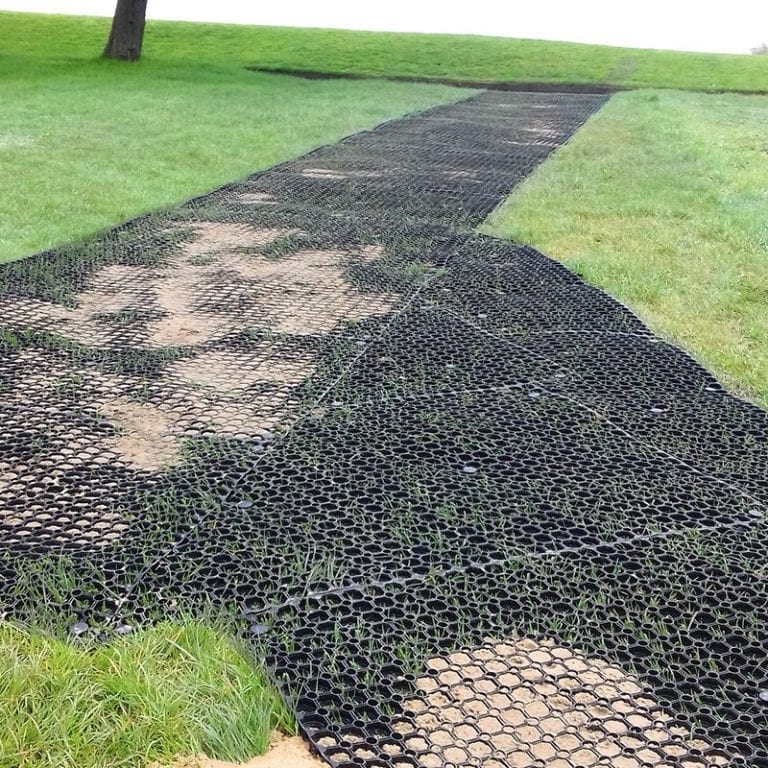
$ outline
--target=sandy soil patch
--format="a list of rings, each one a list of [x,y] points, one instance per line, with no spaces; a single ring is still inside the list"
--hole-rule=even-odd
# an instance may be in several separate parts
[[[172,764],[171,768],[316,768],[329,765],[310,752],[309,745],[299,736],[288,737],[281,734],[276,735],[270,748],[264,755],[258,756],[245,763],[236,763],[214,760],[201,755],[193,757],[180,759]]]
[[[491,643],[428,660],[426,674],[416,680],[415,688],[422,694],[403,701],[404,718],[394,726],[402,737],[406,748],[417,751],[422,768],[441,768],[446,765],[482,768],[586,768],[609,765],[613,768],[640,768],[676,766],[680,768],[717,768],[729,762],[721,753],[703,757],[710,744],[691,737],[687,729],[675,724],[673,714],[663,709],[638,679],[614,664],[547,641],[522,640]],[[339,761],[377,757],[373,747],[361,739],[346,735],[349,746],[344,755],[335,739],[325,737],[319,741],[323,748],[332,748]],[[382,748],[395,758],[403,752],[391,741]]]
[[[182,359],[171,364],[166,371],[169,376],[177,377],[193,385],[212,389],[224,393],[234,393],[260,383],[287,384],[291,385],[301,381],[312,373],[314,367],[310,356],[293,355],[289,358],[277,358],[269,355],[265,349],[262,357],[245,352],[229,350],[209,350],[191,358]]]
[[[188,260],[205,255],[221,255],[230,253],[244,247],[249,248],[267,245],[283,235],[290,234],[293,230],[269,229],[260,229],[247,224],[241,224],[226,222],[196,222],[189,227],[195,234],[195,238],[191,241],[184,244],[182,248],[184,257]]]
[[[366,318],[388,314],[399,297],[391,293],[364,293],[346,281],[344,265],[353,255],[335,251],[303,250],[277,260],[246,258],[239,259],[235,265],[244,281],[239,295],[232,295],[250,324],[277,332],[298,335],[314,335],[326,333],[334,328],[342,321],[360,321]],[[381,249],[363,249],[353,257],[363,261],[374,260],[382,255]]]
[[[664,710],[634,676],[610,663],[555,644],[525,639],[513,642],[495,643],[429,660],[429,673],[416,682],[423,695],[404,704],[413,714],[418,734],[407,740],[412,748],[426,751],[420,762],[427,768],[437,768],[447,762],[491,768],[529,768],[544,764],[549,768],[575,768],[602,764],[608,759],[612,768],[641,768],[674,764],[683,768],[726,766],[727,761],[723,756],[699,757],[710,746],[704,741],[691,739],[688,730],[674,724],[672,715]]]
[[[198,355],[171,362],[159,377],[143,390],[147,399],[137,403],[134,393],[142,392],[144,381],[134,377],[101,377],[102,395],[90,405],[113,425],[116,434],[106,438],[94,439],[94,443],[113,457],[137,469],[154,472],[164,470],[182,461],[184,439],[204,435],[250,439],[264,436],[288,425],[297,417],[299,405],[291,390],[314,371],[315,360],[313,354],[291,351],[289,356],[277,345],[265,341],[247,350],[214,349],[201,351]]]
[[[382,257],[382,248],[368,246],[353,253],[304,249],[275,259],[259,254],[258,249],[292,232],[216,221],[192,224],[194,238],[183,244],[164,266],[154,267],[111,265],[96,272],[76,298],[77,306],[72,308],[27,298],[10,299],[7,308],[12,327],[30,327],[51,332],[93,347],[142,349],[180,346],[199,350],[191,356],[168,364],[158,378],[149,382],[133,376],[104,376],[93,370],[86,372],[39,352],[42,377],[31,386],[51,390],[47,382],[74,376],[88,377],[89,387],[78,394],[78,407],[94,411],[113,425],[115,434],[106,438],[83,427],[83,448],[70,439],[83,461],[121,461],[130,466],[156,473],[181,461],[183,438],[209,434],[246,439],[261,436],[295,420],[299,405],[292,391],[316,370],[314,352],[280,349],[268,342],[237,350],[204,347],[247,328],[271,333],[301,336],[326,334],[344,321],[357,321],[389,313],[399,296],[389,293],[365,293],[345,279],[349,262],[371,261]],[[29,382],[19,380],[21,396],[29,399]]]
[[[243,327],[235,306],[219,306],[218,310],[207,311],[200,306],[210,295],[228,284],[236,287],[243,276],[243,268],[252,257],[243,257],[241,250],[263,247],[290,232],[282,230],[260,230],[244,225],[216,222],[194,224],[195,239],[183,245],[182,250],[154,280],[151,286],[155,306],[163,313],[163,317],[149,325],[147,343],[152,346],[191,346],[204,343]]]
[[[104,545],[118,538],[128,526],[120,514],[106,501],[95,502],[86,489],[79,488],[72,490],[63,488],[66,470],[53,461],[22,463],[10,457],[0,460],[0,523],[15,532],[14,536],[20,539],[44,537],[50,541],[62,543],[74,541],[87,544]],[[84,441],[72,441],[73,450],[88,450]],[[73,463],[85,463],[84,458],[66,457]],[[92,454],[86,458],[93,460],[99,457]],[[9,542],[10,538],[6,533],[4,541]]]
[[[87,485],[71,484],[71,474],[86,466],[109,464],[117,458],[106,451],[94,426],[72,417],[68,399],[83,394],[84,383],[94,374],[74,367],[50,352],[27,349],[8,359],[13,375],[4,376],[5,371],[0,372],[0,378],[6,378],[9,384],[3,393],[3,450],[0,456],[0,521],[20,538],[43,536],[57,542],[75,541],[104,544],[118,537],[127,526],[120,514],[113,509],[108,498],[95,500]]]
[[[14,327],[25,326],[53,332],[92,346],[194,346],[215,340],[249,326],[280,333],[311,335],[330,331],[342,320],[354,321],[389,312],[398,297],[393,294],[367,294],[346,282],[345,267],[350,260],[370,260],[381,257],[381,248],[364,248],[355,254],[331,251],[303,250],[276,260],[242,250],[266,245],[289,232],[276,230],[256,230],[242,225],[216,223],[195,225],[196,239],[188,244],[162,268],[110,266],[94,275],[85,291],[77,295],[78,306],[73,309],[33,299],[10,299],[7,313]],[[122,312],[151,310],[158,319],[117,328],[107,316]]]
[[[90,346],[112,346],[116,328],[107,316],[129,311],[146,309],[151,304],[152,294],[147,288],[148,270],[143,267],[119,265],[110,265],[96,272],[89,281],[86,289],[77,295],[77,306],[72,308],[28,297],[6,297],[3,301],[4,319],[10,328],[30,328],[68,337]]]
[[[387,314],[399,297],[395,294],[365,293],[346,280],[347,265],[381,258],[381,248],[365,247],[355,253],[303,250],[275,259],[258,254],[258,249],[291,232],[218,222],[193,225],[194,237],[161,266],[106,266],[93,274],[71,308],[22,296],[4,301],[4,321],[9,328],[29,328],[49,332],[94,348],[146,350],[165,346],[186,347],[190,355],[167,363],[156,377],[105,373],[60,351],[28,348],[9,358],[4,395],[4,450],[0,458],[0,521],[13,537],[104,545],[119,537],[128,525],[114,502],[121,489],[102,482],[97,502],[92,482],[72,481],[85,469],[96,466],[125,467],[149,473],[163,472],[183,461],[185,439],[207,436],[254,440],[290,426],[301,412],[296,388],[316,371],[316,354],[278,336],[322,335],[342,323]],[[232,348],[222,338],[247,328],[268,333],[263,340]]]
[[[381,172],[376,171],[356,170],[350,170],[340,171],[331,169],[315,168],[301,170],[302,175],[309,178],[337,179],[360,178],[376,178],[382,176]]]
[[[309,168],[301,171],[301,175],[310,178],[337,179],[343,179],[347,178],[347,174],[336,170],[317,168]]]
[[[381,257],[382,249],[367,247],[356,253],[304,250],[274,260],[248,251],[268,244],[291,232],[283,230],[259,230],[244,225],[215,222],[194,225],[195,239],[185,245],[165,266],[156,268],[111,265],[93,275],[84,291],[77,295],[75,309],[30,298],[10,298],[4,306],[10,327],[28,327],[61,335],[90,346],[129,347],[196,346],[250,326],[275,332],[308,335],[327,332],[343,320],[360,320],[389,312],[398,297],[392,294],[364,293],[346,281],[345,266],[351,260],[370,260]],[[137,319],[132,323],[129,315],[120,326],[114,322],[115,314],[135,312]],[[156,319],[141,321],[141,314],[149,310]]]
[[[562,130],[553,129],[550,122],[543,120],[534,120],[530,126],[521,128],[522,131],[526,133],[531,133],[544,138],[562,140],[564,134]]]
[[[123,398],[114,398],[101,404],[98,410],[115,424],[119,425],[120,432],[102,441],[105,449],[121,457],[126,463],[143,469],[158,470],[177,462],[181,454],[179,441],[173,438],[169,417],[161,408],[145,403],[139,403]]]
[[[254,205],[272,205],[277,204],[278,201],[271,195],[263,192],[243,192],[235,195],[235,201],[238,202]]]

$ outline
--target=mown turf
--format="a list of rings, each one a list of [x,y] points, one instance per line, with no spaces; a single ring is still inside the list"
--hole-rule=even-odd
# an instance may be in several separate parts
[[[202,753],[222,759],[243,760],[265,751],[274,728],[294,733],[295,726],[291,716],[265,679],[258,666],[219,632],[189,621],[179,625],[163,624],[103,645],[68,642],[0,623],[0,767],[5,768],[140,768],[152,761],[169,761],[178,756]]]
[[[768,97],[660,92],[637,92],[617,95],[577,136],[530,177],[490,219],[488,232],[526,241],[559,259],[636,310],[656,330],[684,346],[740,393],[768,407],[768,193]]]
[[[461,79],[480,81],[569,83],[574,84],[606,84],[618,86],[716,90],[768,90],[768,57],[645,50],[573,43],[460,35],[390,34],[331,30],[265,29],[252,56],[252,63],[258,67],[295,68],[332,72]]]
[[[151,21],[147,29],[145,56],[147,62],[161,59],[203,63],[262,66],[364,74],[439,77],[476,80],[606,83],[625,86],[693,89],[768,90],[768,56],[687,53],[558,42],[463,35],[409,34],[205,24]],[[93,50],[101,50],[107,33],[109,20],[66,17],[25,17],[19,14],[0,14],[0,27],[7,29],[13,55],[25,52],[38,56],[37,33],[45,33],[50,57],[71,57],[73,48],[85,43]],[[34,33],[32,39],[19,39],[27,28]]]
[[[0,13],[3,47],[0,57],[0,174],[3,188],[0,198],[0,261],[16,258],[92,233],[145,211],[168,205],[396,116],[467,96],[466,92],[434,85],[420,86],[382,82],[310,82],[246,71],[232,46],[228,28],[202,30],[199,40],[183,35],[178,41],[148,40],[148,59],[136,65],[96,60],[108,30],[108,20]],[[165,25],[158,31],[175,39],[174,25]]]
[[[471,35],[412,34],[152,21],[148,22],[144,60],[172,60],[201,63],[232,64],[383,75],[424,76],[486,80],[603,83],[636,87],[646,86],[689,89],[768,90],[768,56],[681,52]],[[0,21],[7,32],[6,52],[15,55],[24,54],[39,58],[38,34],[45,34],[48,59],[73,57],[83,42],[96,52],[102,48],[109,23],[108,19],[0,13]]]

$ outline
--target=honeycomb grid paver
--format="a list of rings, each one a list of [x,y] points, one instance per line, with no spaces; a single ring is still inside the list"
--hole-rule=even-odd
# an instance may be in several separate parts
[[[75,634],[105,636],[184,611],[222,610],[263,654],[314,748],[333,766],[532,768],[768,767],[768,422],[764,412],[734,397],[685,353],[659,339],[622,305],[532,248],[478,234],[475,229],[518,183],[567,140],[606,99],[605,95],[486,92],[383,125],[173,208],[134,220],[92,239],[0,268],[0,444],[0,609],[6,617],[28,621],[44,613]]]

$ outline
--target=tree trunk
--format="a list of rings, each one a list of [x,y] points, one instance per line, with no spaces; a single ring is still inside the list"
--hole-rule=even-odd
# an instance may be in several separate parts
[[[144,32],[147,0],[117,0],[117,4],[108,41],[103,53],[103,57],[131,61],[136,61],[140,58]]]

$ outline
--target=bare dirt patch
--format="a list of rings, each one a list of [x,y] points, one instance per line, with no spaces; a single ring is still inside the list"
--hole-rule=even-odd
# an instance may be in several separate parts
[[[492,643],[429,660],[428,674],[418,679],[416,685],[423,695],[405,702],[405,708],[411,712],[418,732],[406,738],[406,745],[424,753],[419,761],[426,768],[437,768],[446,762],[490,768],[532,768],[538,764],[553,768],[568,768],[604,765],[608,759],[612,768],[645,768],[673,764],[685,768],[711,768],[728,764],[724,754],[706,754],[711,745],[695,738],[658,704],[637,678],[613,664],[546,641],[522,640],[512,642]]]
[[[10,385],[3,394],[8,415],[4,424],[7,433],[23,432],[40,436],[32,454],[27,443],[12,441],[0,459],[0,522],[20,537],[44,536],[53,540],[103,544],[119,537],[128,525],[119,509],[109,501],[109,490],[102,482],[103,501],[93,502],[93,488],[78,479],[94,464],[153,473],[164,471],[183,460],[185,439],[205,435],[251,439],[266,435],[294,420],[300,405],[291,390],[314,371],[315,357],[275,341],[262,341],[242,350],[203,349],[195,356],[170,362],[160,375],[148,380],[132,374],[107,374],[49,350],[25,349],[7,360]]]
[[[259,383],[296,384],[311,374],[314,368],[310,356],[295,355],[290,358],[280,358],[269,354],[269,349],[263,348],[263,358],[250,353],[231,350],[215,350],[205,351],[193,358],[188,358],[172,363],[168,369],[168,374],[179,378],[194,386],[209,388],[222,393],[235,393]]]
[[[245,763],[235,763],[210,759],[203,755],[180,759],[172,764],[171,768],[317,768],[321,766],[327,767],[327,763],[311,753],[308,744],[299,736],[292,737],[276,734],[269,749],[265,754],[256,757]]]
[[[301,175],[311,178],[334,179],[346,179],[347,175],[339,171],[327,169],[315,168],[301,170]]]
[[[147,470],[160,470],[178,461],[180,456],[180,447],[178,441],[173,439],[168,417],[161,409],[149,404],[136,402],[123,398],[116,398],[103,403],[100,408],[101,413],[119,426],[119,432],[103,441],[106,449],[122,457],[127,463]]]
[[[560,146],[564,135],[562,131],[552,127],[551,123],[546,120],[533,120],[529,127],[520,128],[523,133],[531,134],[541,138],[533,143],[541,143],[545,145],[549,145]],[[553,144],[548,144],[547,139],[555,143]]]
[[[202,222],[187,227],[193,234],[162,266],[108,266],[96,272],[76,298],[74,308],[19,296],[6,304],[12,326],[47,331],[92,347],[145,349],[171,347],[190,348],[190,356],[167,364],[158,377],[148,382],[136,376],[107,376],[56,361],[53,379],[87,377],[90,386],[79,393],[79,406],[104,418],[114,427],[111,436],[83,427],[84,449],[92,459],[118,460],[131,467],[157,473],[183,459],[182,439],[208,434],[246,439],[263,435],[295,419],[299,405],[292,391],[316,370],[313,352],[281,347],[279,342],[251,343],[247,350],[226,348],[225,338],[246,329],[280,335],[306,336],[326,334],[345,321],[357,321],[390,312],[398,297],[390,293],[366,293],[348,282],[346,272],[350,261],[371,261],[382,256],[381,248],[365,247],[354,253],[303,249],[276,259],[260,254],[258,249],[293,232],[222,222]],[[40,362],[51,366],[54,360],[43,353]],[[48,387],[46,375],[33,386]]]
[[[77,295],[77,307],[69,307],[28,297],[6,297],[3,302],[4,318],[10,328],[29,328],[68,337],[87,345],[96,346],[111,346],[114,329],[104,316],[146,307],[151,297],[146,289],[147,269],[143,267],[122,265],[110,265],[100,270],[91,277],[85,290]]]
[[[332,179],[337,179],[341,180],[351,178],[376,178],[381,176],[382,174],[376,171],[354,170],[339,171],[335,170],[319,168],[309,168],[301,171],[302,176],[311,178]]]
[[[247,224],[240,224],[225,222],[197,222],[190,227],[197,237],[183,245],[183,255],[187,260],[204,255],[219,255],[231,253],[239,248],[246,247],[263,246],[290,232],[290,230],[270,229],[259,229]]]
[[[263,258],[241,257],[232,264],[244,281],[239,306],[249,324],[281,333],[296,335],[315,335],[329,332],[342,321],[360,321],[370,317],[384,315],[391,310],[398,297],[390,293],[364,293],[347,281],[344,264],[354,258],[365,261],[379,258],[382,254],[381,249],[367,249],[354,254],[332,251],[302,250],[277,260]]]
[[[271,195],[263,192],[242,192],[235,196],[234,201],[254,205],[272,205],[277,204],[278,201]]]
[[[206,311],[200,306],[217,286],[229,282],[236,284],[242,274],[240,250],[262,247],[289,233],[282,230],[262,230],[243,225],[220,222],[194,224],[195,239],[183,246],[181,253],[173,257],[170,264],[155,279],[152,286],[154,303],[164,315],[148,327],[148,343],[153,346],[187,346],[200,344],[225,335],[242,326],[235,312],[236,307],[221,307],[216,311]]]
[[[12,530],[20,538],[44,536],[56,542],[77,541],[89,543],[106,543],[118,537],[127,526],[121,515],[113,509],[108,500],[93,501],[86,484],[72,484],[69,478],[87,466],[111,464],[117,457],[105,449],[96,421],[85,422],[73,416],[68,400],[83,393],[88,373],[69,364],[49,351],[26,349],[4,361],[10,368],[0,370],[0,378],[10,382],[3,394],[6,415],[3,426],[6,436],[20,433],[37,437],[28,443],[19,440],[9,441],[0,459],[0,521],[6,529],[6,539]]]

